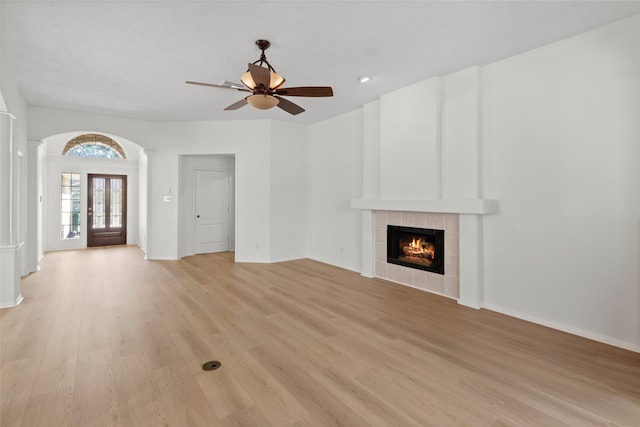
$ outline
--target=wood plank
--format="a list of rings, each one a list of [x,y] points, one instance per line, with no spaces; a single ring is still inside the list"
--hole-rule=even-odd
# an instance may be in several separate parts
[[[20,306],[0,311],[0,425],[5,426],[69,425],[76,426],[240,425],[271,426],[389,425],[408,426],[472,425],[476,426],[599,425],[640,426],[640,355],[485,310],[474,310],[457,305],[455,301],[307,259],[271,264],[236,264],[232,253],[205,254],[174,261],[146,261],[137,246],[115,246],[45,254],[40,271],[22,279],[23,302]],[[217,371],[203,372],[201,365],[212,358],[223,362]]]

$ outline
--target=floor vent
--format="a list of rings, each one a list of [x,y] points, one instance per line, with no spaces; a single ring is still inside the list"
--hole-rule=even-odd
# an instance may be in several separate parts
[[[213,360],[215,361],[210,361],[205,363],[202,365],[202,369],[206,371],[216,370],[217,369],[221,366],[221,362],[219,361],[217,361]]]

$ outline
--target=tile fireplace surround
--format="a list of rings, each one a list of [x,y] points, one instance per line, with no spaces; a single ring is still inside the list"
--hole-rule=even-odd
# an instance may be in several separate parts
[[[375,218],[376,229],[375,236],[375,276],[391,281],[439,294],[455,299],[459,298],[459,215],[450,213],[403,212],[394,211],[375,211]],[[387,263],[387,225],[394,225],[410,227],[438,229],[445,231],[445,275],[393,264]]]

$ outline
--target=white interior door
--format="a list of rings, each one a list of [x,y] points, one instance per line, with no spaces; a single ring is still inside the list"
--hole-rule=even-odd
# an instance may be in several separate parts
[[[229,251],[229,187],[230,179],[229,172],[224,171],[202,170],[195,169],[195,228],[196,233],[195,240],[195,254]]]

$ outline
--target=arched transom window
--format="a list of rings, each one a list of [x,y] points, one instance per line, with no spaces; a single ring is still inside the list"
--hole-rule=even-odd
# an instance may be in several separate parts
[[[124,151],[120,145],[112,139],[103,135],[97,134],[84,134],[70,140],[63,149],[63,155],[86,157],[94,157],[107,158],[126,159]]]

